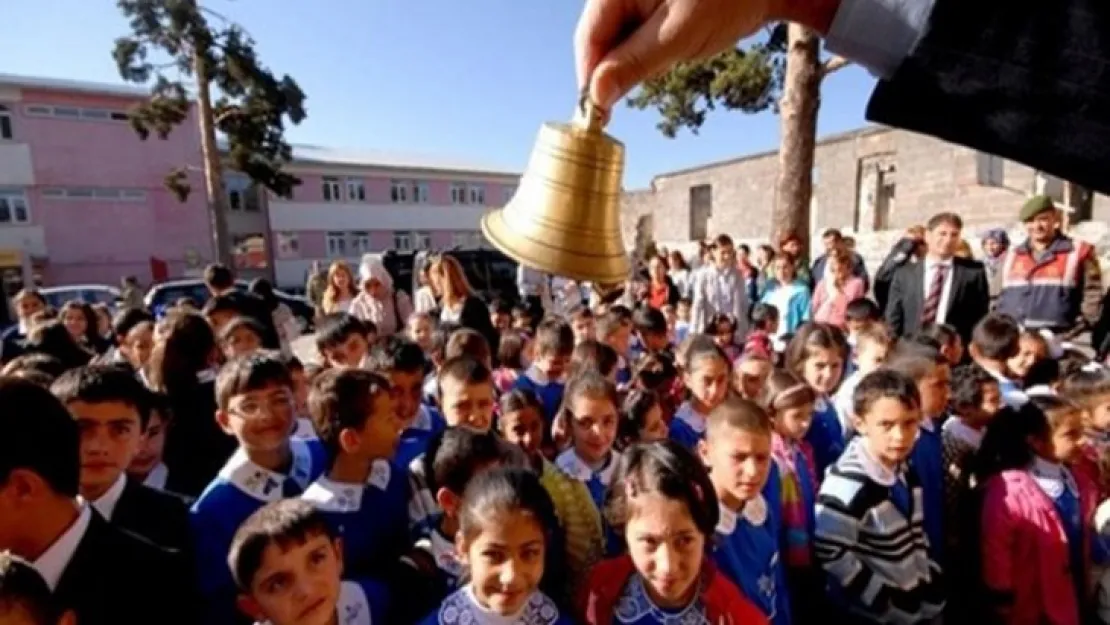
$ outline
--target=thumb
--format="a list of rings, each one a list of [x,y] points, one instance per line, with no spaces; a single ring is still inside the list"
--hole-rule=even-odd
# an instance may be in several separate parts
[[[658,9],[626,39],[603,58],[591,77],[590,94],[596,104],[608,110],[638,84],[668,69],[678,58],[679,45],[676,36],[673,14],[663,5]]]

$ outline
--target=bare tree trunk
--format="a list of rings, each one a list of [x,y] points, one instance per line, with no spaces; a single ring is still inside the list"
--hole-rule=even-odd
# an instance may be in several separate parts
[[[776,242],[789,233],[801,238],[803,253],[808,255],[810,236],[810,209],[817,117],[820,101],[820,88],[823,72],[819,54],[819,40],[817,34],[799,25],[791,24],[788,28],[788,49],[784,89],[780,105],[780,137],[779,166],[775,202],[772,218],[772,226]]]
[[[198,113],[207,205],[213,235],[214,257],[216,261],[228,267],[232,266],[230,235],[227,220],[222,165],[216,137],[209,82],[208,70],[200,54],[195,54],[193,68],[197,86]]]

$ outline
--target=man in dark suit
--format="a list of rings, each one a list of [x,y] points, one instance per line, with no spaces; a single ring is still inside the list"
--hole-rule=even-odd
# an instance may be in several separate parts
[[[194,609],[195,580],[182,556],[160,548],[135,535],[114,527],[78,497],[80,474],[79,451],[79,428],[62,403],[45,389],[25,380],[2,378],[0,386],[0,462],[0,549],[7,549],[31,562],[53,591],[60,608],[74,610],[81,625],[145,625],[151,623],[195,625]]]
[[[889,292],[885,315],[894,335],[900,337],[909,336],[930,325],[943,323],[954,327],[967,346],[974,327],[988,312],[990,303],[989,288],[985,271],[980,262],[954,256],[961,240],[962,219],[954,213],[939,213],[927,221],[925,237],[927,249],[925,258],[920,262],[903,266],[895,272]]]

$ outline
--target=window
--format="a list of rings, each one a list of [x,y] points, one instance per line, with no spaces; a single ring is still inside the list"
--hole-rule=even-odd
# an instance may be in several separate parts
[[[468,248],[471,240],[469,232],[454,232],[452,235],[452,247],[457,248]]]
[[[994,187],[998,187],[1004,185],[1005,173],[1005,161],[1000,157],[984,152],[976,152],[977,181],[979,185]]]
[[[351,255],[361,255],[371,251],[370,246],[370,237],[368,232],[364,231],[356,231],[350,233],[350,251]]]
[[[347,199],[350,201],[365,201],[366,197],[366,193],[364,184],[362,180],[357,178],[346,178]]]
[[[469,196],[469,204],[478,205],[485,205],[485,184],[471,184],[468,188]]]
[[[80,200],[124,202],[141,202],[147,200],[147,194],[145,190],[141,189],[115,188],[59,187],[52,187],[41,190],[43,198],[59,200]]]
[[[29,222],[29,209],[24,192],[20,189],[0,189],[0,224],[23,224]]]
[[[79,119],[81,115],[81,111],[79,108],[71,107],[54,107],[53,112],[54,117],[75,119]]]
[[[299,257],[299,238],[296,232],[277,232],[275,233],[277,252],[278,256],[284,258]]]
[[[689,218],[690,238],[694,240],[703,240],[708,238],[708,227],[712,214],[712,185],[704,184],[690,187],[688,204]]]
[[[326,249],[329,257],[341,257],[346,256],[346,244],[347,240],[346,233],[340,232],[326,232]]]
[[[502,198],[503,204],[507,204],[511,201],[517,190],[518,186],[512,185],[514,186],[507,186],[503,187],[503,194]]]
[[[12,125],[12,120],[9,108],[4,105],[0,105],[0,140],[10,140],[13,138]]]
[[[426,231],[419,231],[417,232],[413,232],[413,241],[415,250],[427,250],[431,248],[430,233]]]
[[[476,231],[471,234],[471,247],[475,249],[480,249],[486,247],[486,243],[483,235],[481,231]]]
[[[410,251],[413,249],[412,244],[412,238],[409,232],[394,232],[393,237],[393,246],[396,251]]]
[[[451,204],[467,204],[467,188],[465,184],[459,183],[453,183],[451,186]]]
[[[322,195],[325,202],[337,202],[342,200],[342,197],[340,183],[338,179],[334,177],[322,177]]]
[[[56,106],[33,104],[24,106],[24,113],[29,116],[36,117],[49,117],[96,122],[129,122],[129,116],[127,112],[119,110],[86,107],[82,108],[66,106]]]
[[[428,184],[423,181],[412,181],[412,202],[420,204],[426,204],[429,200],[429,193]]]
[[[409,182],[401,180],[393,180],[391,183],[391,201],[394,203],[407,203],[409,200]]]

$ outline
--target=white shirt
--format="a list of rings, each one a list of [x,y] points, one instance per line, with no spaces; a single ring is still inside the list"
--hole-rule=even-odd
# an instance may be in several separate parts
[[[937,324],[942,324],[946,322],[947,314],[949,308],[953,279],[954,268],[952,259],[940,260],[926,258],[924,269],[924,280],[923,307],[929,296],[937,267],[944,267],[946,272],[939,299],[935,322]]]
[[[126,485],[126,478],[125,474],[121,474],[108,490],[98,498],[90,503],[106,520],[111,520],[112,516]]]
[[[159,463],[149,473],[142,485],[159,490],[164,490],[168,479],[168,467],[163,463]]]
[[[82,503],[79,515],[75,522],[32,564],[52,591],[56,589],[57,585],[73,557],[90,524],[92,513],[89,506]]]

